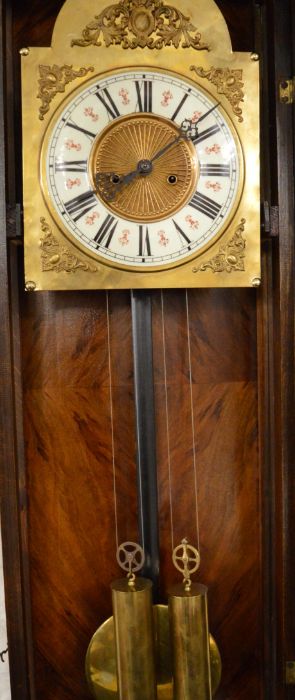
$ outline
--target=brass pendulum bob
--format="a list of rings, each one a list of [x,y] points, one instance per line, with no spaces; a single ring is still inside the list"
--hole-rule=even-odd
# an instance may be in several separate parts
[[[118,690],[119,700],[157,700],[153,619],[152,596],[152,582],[144,578],[136,578],[135,574],[144,564],[144,552],[140,546],[131,542],[126,542],[118,548],[117,557],[118,563],[124,570],[128,571],[127,578],[116,580],[111,584],[115,634]]]
[[[208,618],[207,609],[207,588],[200,584],[191,583],[191,574],[199,568],[200,557],[197,549],[188,544],[187,540],[182,540],[181,544],[174,549],[173,556],[173,562],[177,569],[183,573],[184,577],[183,584],[174,585],[168,592],[169,596],[169,617],[170,631],[173,655],[173,700],[212,700],[210,662]]]

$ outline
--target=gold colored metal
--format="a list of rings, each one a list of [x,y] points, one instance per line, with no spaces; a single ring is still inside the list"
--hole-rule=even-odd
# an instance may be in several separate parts
[[[54,271],[59,273],[63,272],[70,273],[75,273],[79,270],[83,270],[85,272],[97,272],[98,268],[93,262],[84,261],[73,253],[67,246],[61,245],[55,236],[54,236],[51,228],[44,217],[40,218],[41,229],[44,235],[40,238],[41,259],[42,271],[47,272]]]
[[[35,291],[36,291],[36,283],[33,281],[27,281],[25,284],[25,290],[30,292]]]
[[[39,90],[37,96],[43,103],[39,109],[39,118],[42,122],[44,119],[44,115],[49,111],[51,101],[56,97],[57,93],[64,93],[66,85],[78,78],[86,76],[90,72],[94,72],[94,67],[82,68],[74,71],[72,65],[67,65],[59,66],[55,64],[51,66],[47,65],[39,65],[39,72],[40,76],[39,83]]]
[[[236,120],[237,137],[242,146],[239,157],[240,165],[245,161],[245,177],[241,182],[239,194],[231,209],[231,215],[216,237],[196,255],[181,263],[147,269],[108,264],[77,242],[62,222],[58,221],[48,193],[43,190],[40,181],[40,154],[42,146],[56,127],[56,117],[63,109],[64,99],[71,99],[92,82],[89,78],[90,73],[62,86],[60,92],[56,90],[57,77],[53,76],[53,92],[47,87],[50,95],[47,106],[57,108],[46,132],[46,119],[36,119],[36,98],[40,76],[39,66],[74,66],[81,66],[81,46],[71,46],[72,39],[80,36],[82,27],[91,24],[91,19],[104,13],[104,4],[99,0],[85,0],[81,3],[66,0],[57,18],[51,47],[34,47],[22,53],[22,98],[23,132],[25,260],[26,279],[35,283],[37,289],[98,289],[204,287],[252,287],[252,280],[260,277],[259,127],[259,61],[252,60],[249,52],[232,52],[229,33],[224,19],[214,0],[187,0],[185,7],[182,0],[173,0],[173,7],[181,25],[179,48],[175,48],[175,44],[165,45],[164,35],[160,35],[161,22],[175,29],[174,14],[166,4],[167,15],[156,15],[156,5],[146,2],[143,7],[151,13],[156,29],[150,34],[152,20],[146,12],[132,15],[131,4],[126,15],[126,44],[136,38],[134,34],[142,21],[148,38],[146,49],[139,46],[129,51],[122,51],[122,25],[124,13],[103,21],[107,35],[109,25],[118,23],[118,44],[113,33],[110,44],[106,46],[103,31],[97,27],[97,43],[101,43],[99,51],[94,43],[88,43],[86,65],[94,67],[93,78],[99,83],[101,76],[112,75],[119,71],[132,72],[136,67],[165,71],[205,88],[213,98],[217,98],[214,83],[195,74],[193,81],[191,67],[196,61],[196,49],[191,45],[181,51],[184,24],[181,19],[183,11],[203,39],[210,38],[210,51],[198,51],[198,67],[206,73],[215,70],[242,71],[242,79],[235,79],[236,87],[247,96],[243,104],[235,95],[236,107],[243,110]],[[61,251],[65,247],[74,258],[83,264],[72,274],[58,265],[56,259],[51,262],[51,269],[43,270],[40,264],[40,216],[44,216]],[[244,212],[247,212],[247,254],[243,260],[244,270],[239,263],[236,267],[222,264],[218,273],[213,275],[211,264],[200,274],[195,274],[202,266],[220,256],[220,247],[226,247],[240,225]],[[218,100],[232,130],[231,107],[225,92],[218,92]],[[149,50],[150,41],[161,41],[162,51]],[[135,29],[129,29],[129,15],[134,17]],[[115,14],[125,4],[113,4]],[[88,274],[95,266],[97,273]],[[189,29],[190,36],[195,36],[194,30]]]
[[[244,86],[244,82],[242,82],[243,74],[243,70],[239,69],[232,69],[226,68],[224,69],[211,67],[209,70],[205,70],[201,67],[191,66],[191,70],[195,72],[200,78],[206,78],[217,87],[217,92],[226,96],[232,107],[233,112],[238,118],[238,122],[243,122],[242,109],[239,105],[244,99],[245,94],[242,89]]]
[[[257,287],[258,288],[261,284],[261,278],[254,278],[252,281],[252,285],[253,287]]]
[[[91,639],[88,649],[85,662],[87,680],[91,693],[96,700],[118,700],[114,628],[113,616],[100,626]],[[169,626],[168,606],[155,605],[154,612],[155,648],[157,663],[157,686],[158,700],[173,700],[172,675],[172,659]],[[211,635],[209,636],[212,691],[213,697],[219,685],[221,676],[221,664],[220,655],[215,641]]]
[[[72,40],[71,45],[84,47],[92,45],[98,47],[102,45],[102,39],[106,47],[119,44],[124,49],[136,49],[137,47],[153,49],[161,49],[166,46],[173,46],[177,48],[192,48],[198,50],[209,50],[209,45],[201,42],[201,34],[191,22],[190,17],[185,16],[180,10],[173,6],[166,4],[161,0],[121,0],[121,2],[108,6],[83,29],[81,38]]]
[[[134,582],[135,578],[135,573],[142,569],[145,559],[144,551],[142,547],[137,543],[129,541],[123,543],[118,547],[116,556],[118,564],[123,570],[127,572],[129,579],[129,584]]]
[[[252,61],[256,61],[255,62],[260,60],[259,54],[253,52],[250,57]]]
[[[212,696],[210,662],[207,602],[207,588],[200,584],[192,584],[189,593],[184,589],[183,585],[176,585],[169,590],[169,608],[170,630],[173,653],[174,700],[211,700]]]
[[[295,76],[294,78],[281,80],[279,84],[279,98],[281,103],[286,104],[293,104],[295,100]]]
[[[164,156],[152,162],[152,172],[147,176],[137,177],[122,189],[112,201],[104,200],[104,193],[98,189],[98,193],[114,214],[138,222],[158,221],[174,214],[188,202],[196,188],[199,171],[195,148],[192,141],[184,139],[179,141],[166,152]],[[117,173],[123,176],[135,170],[138,162],[145,159],[151,161],[156,153],[179,136],[179,130],[173,122],[157,116],[132,114],[115,121],[104,130],[94,145],[90,162],[90,168],[95,189],[96,173]],[[178,178],[172,188],[167,179],[172,173]]]
[[[235,271],[244,271],[245,267],[244,258],[245,260],[245,254],[246,242],[243,236],[246,220],[242,219],[240,224],[236,229],[233,237],[224,245],[220,247],[218,254],[214,256],[211,260],[205,262],[199,267],[195,267],[192,269],[194,273],[203,272],[209,269],[214,273],[221,272],[231,273]],[[252,281],[252,287],[253,285],[253,279]]]
[[[195,572],[199,568],[200,562],[200,556],[198,550],[194,547],[188,543],[187,539],[183,539],[180,545],[174,548],[172,556],[173,563],[177,570],[181,572],[184,578],[185,591],[190,591],[192,585],[191,578],[191,574]]]
[[[19,54],[22,56],[28,56],[30,52],[29,48],[25,47],[27,48],[23,48],[19,50]]]
[[[287,661],[286,664],[286,684],[289,685],[295,685],[295,661]]]
[[[152,581],[138,577],[131,588],[127,579],[121,579],[111,584],[115,632],[119,700],[156,700],[156,673],[153,622],[152,597]]]

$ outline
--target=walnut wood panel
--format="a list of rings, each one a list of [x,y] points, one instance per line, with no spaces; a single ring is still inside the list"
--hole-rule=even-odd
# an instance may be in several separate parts
[[[197,579],[209,586],[209,614],[211,630],[219,644],[223,665],[222,683],[216,697],[220,699],[263,697],[261,583],[262,579],[260,533],[260,475],[258,457],[258,420],[256,350],[256,306],[255,293],[241,290],[200,290],[188,293],[188,316],[185,293],[164,292],[163,297],[166,367],[166,383],[163,358],[163,318],[160,298],[155,299],[154,326],[154,360],[156,371],[156,394],[158,446],[160,530],[162,564],[161,575],[163,598],[170,583],[180,578],[171,565],[172,542],[171,527],[175,546],[186,536],[194,546],[200,542],[201,566]],[[188,347],[188,327],[190,341],[194,427],[193,434],[191,418],[190,369]],[[193,437],[195,446],[197,489],[194,488]],[[198,522],[196,526],[196,508],[198,512]],[[168,410],[166,414],[166,395]]]
[[[134,424],[129,295],[114,295],[109,304],[110,357],[111,376],[109,369],[107,307],[105,294],[82,294],[56,294],[24,295],[22,313],[24,400],[27,472],[27,486],[29,501],[29,535],[33,629],[36,665],[36,697],[44,699],[88,698],[84,675],[84,661],[88,643],[97,626],[111,614],[110,582],[119,575],[116,559],[116,521],[119,542],[137,538]],[[112,416],[110,396],[110,375],[112,379]],[[114,427],[114,450],[112,443],[112,419]],[[115,495],[113,465],[115,473]]]

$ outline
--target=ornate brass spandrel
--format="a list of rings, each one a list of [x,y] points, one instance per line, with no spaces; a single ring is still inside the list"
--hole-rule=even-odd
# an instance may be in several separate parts
[[[78,78],[86,76],[89,72],[94,72],[94,67],[90,67],[86,68],[82,67],[76,70],[74,70],[72,65],[67,65],[59,66],[55,64],[51,66],[47,65],[39,65],[39,72],[40,76],[39,81],[39,90],[37,96],[42,102],[42,104],[39,109],[39,118],[42,122],[44,119],[44,115],[49,111],[51,102],[58,93],[64,93],[66,85]]]
[[[243,236],[246,220],[241,218],[241,223],[236,229],[234,234],[230,240],[225,245],[221,246],[218,253],[208,261],[197,267],[192,268],[193,273],[203,272],[210,269],[213,273],[220,272],[230,273],[234,271],[245,271],[245,266],[244,262],[245,256],[246,241]]]
[[[206,71],[203,67],[191,66],[190,70],[194,71],[199,77],[208,79],[211,82],[217,87],[217,92],[224,95],[230,103],[234,114],[238,117],[238,122],[243,122],[242,109],[239,104],[244,101],[244,93],[242,88],[244,87],[243,78],[243,69],[217,68],[212,67]]]
[[[92,273],[98,270],[97,266],[89,262],[85,262],[80,258],[71,252],[69,248],[63,245],[61,245],[53,233],[51,228],[44,217],[40,217],[41,228],[43,235],[40,240],[42,272],[59,272],[74,273],[78,271],[78,270]]]
[[[90,45],[99,47],[104,43],[106,47],[117,44],[124,49],[146,48],[153,49],[161,49],[166,46],[173,46],[177,48],[192,48],[198,50],[210,50],[208,44],[202,42],[201,34],[191,22],[189,17],[185,16],[180,10],[171,5],[167,5],[161,0],[123,0],[107,7],[89,23],[85,27],[80,38],[72,40],[71,45],[85,47]]]

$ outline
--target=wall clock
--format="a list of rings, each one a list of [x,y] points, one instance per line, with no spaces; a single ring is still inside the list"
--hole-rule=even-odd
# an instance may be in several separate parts
[[[99,16],[93,2],[86,2],[82,12],[76,0],[67,0],[57,20],[51,49],[23,49],[22,54],[25,249],[26,289],[133,288],[230,286],[257,286],[260,282],[259,237],[258,56],[232,52],[226,25],[214,2],[200,1],[197,6],[183,9],[178,1],[171,6],[163,2],[124,0],[109,7],[102,7]]]

